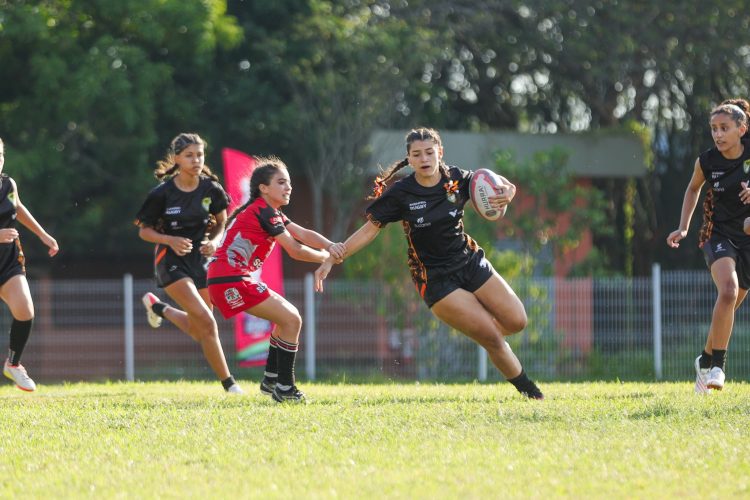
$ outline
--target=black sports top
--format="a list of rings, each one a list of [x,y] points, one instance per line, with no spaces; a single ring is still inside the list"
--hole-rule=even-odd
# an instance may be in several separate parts
[[[727,159],[714,147],[700,154],[699,161],[701,169],[708,187],[704,203],[703,225],[700,238],[701,245],[714,233],[730,239],[738,246],[744,246],[750,244],[750,236],[745,234],[743,230],[744,219],[750,215],[750,205],[744,205],[739,196],[742,187],[741,182],[750,182],[750,148],[746,142],[744,150],[738,159]]]
[[[227,194],[219,183],[206,176],[201,176],[197,188],[189,192],[182,191],[175,185],[173,177],[158,185],[150,191],[136,217],[135,224],[142,227],[146,226],[151,227],[164,234],[192,239],[193,244],[193,253],[199,251],[200,243],[204,238],[212,215],[217,214],[228,207],[229,201]]]
[[[11,228],[16,228],[16,208],[15,193],[13,190],[13,183],[10,177],[5,174],[0,174],[0,229]]]
[[[474,172],[464,170],[451,166],[449,170],[450,179],[443,177],[439,183],[431,187],[421,186],[416,180],[414,173],[397,181],[367,207],[366,214],[369,221],[379,227],[401,220],[408,244],[408,261],[413,280],[418,283],[448,275],[463,267],[480,247],[464,230],[463,222],[464,206],[469,199],[469,184]],[[454,182],[457,189],[451,194],[447,187],[449,180]]]

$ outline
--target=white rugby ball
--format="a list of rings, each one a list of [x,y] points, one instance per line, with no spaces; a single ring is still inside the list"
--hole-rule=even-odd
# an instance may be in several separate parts
[[[482,217],[487,220],[493,221],[497,220],[503,216],[507,210],[507,204],[503,209],[499,210],[490,205],[488,198],[500,193],[504,186],[502,179],[495,173],[487,169],[479,169],[475,171],[470,184],[470,197],[475,210]]]

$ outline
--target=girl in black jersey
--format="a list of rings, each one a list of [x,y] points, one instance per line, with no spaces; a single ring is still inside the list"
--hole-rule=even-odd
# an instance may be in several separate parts
[[[4,375],[15,382],[17,387],[25,391],[35,391],[36,385],[19,362],[31,331],[34,315],[34,308],[25,274],[25,261],[18,233],[15,227],[16,220],[29,229],[49,248],[48,255],[53,256],[58,253],[59,248],[55,239],[48,234],[21,202],[14,180],[2,172],[4,164],[4,143],[0,138],[0,298],[7,304],[13,318],[11,323],[9,353],[3,368]]]
[[[391,222],[401,221],[409,244],[408,259],[412,277],[418,291],[434,315],[450,326],[460,331],[486,349],[494,365],[523,395],[535,399],[543,399],[542,393],[533,381],[528,378],[519,361],[504,338],[525,329],[527,322],[524,306],[508,284],[484,257],[483,249],[463,230],[463,206],[469,199],[469,186],[473,173],[442,163],[443,147],[438,133],[432,129],[420,128],[411,131],[406,138],[407,157],[391,166],[382,177],[377,179],[373,202],[366,210],[368,221],[345,241],[345,256],[351,256],[373,240],[383,226]],[[490,202],[498,209],[506,207],[515,196],[515,187],[507,181],[501,194],[490,198]],[[322,283],[335,261],[329,257],[316,272],[316,290],[322,291]],[[396,182],[383,193],[383,189],[395,173],[409,164],[415,170],[412,174]]]
[[[679,243],[686,235],[703,184],[708,182],[708,189],[705,196],[703,222],[699,242],[718,292],[707,340],[704,350],[694,363],[696,372],[695,393],[706,394],[712,389],[722,390],[725,380],[725,359],[734,321],[734,312],[746,297],[750,286],[750,237],[743,229],[743,223],[750,214],[750,149],[742,138],[748,130],[748,104],[733,100],[712,109],[710,116],[710,126],[715,146],[701,154],[695,162],[693,174],[684,196],[679,227],[667,236],[667,244],[673,248],[679,247]]]
[[[161,302],[154,294],[148,293],[142,297],[151,326],[157,328],[165,317],[200,344],[206,359],[228,393],[243,394],[242,390],[231,375],[222,349],[206,283],[207,258],[213,255],[220,241],[227,216],[228,196],[204,162],[205,154],[205,142],[198,134],[182,133],[173,139],[168,155],[159,162],[154,175],[163,182],[150,191],[134,222],[140,227],[139,236],[146,241],[157,244],[154,251],[154,265],[156,282],[182,309],[178,309]]]

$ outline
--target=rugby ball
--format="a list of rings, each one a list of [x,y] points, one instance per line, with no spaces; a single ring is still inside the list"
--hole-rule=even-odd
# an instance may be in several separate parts
[[[489,201],[489,197],[500,193],[505,186],[500,176],[488,169],[479,169],[475,171],[470,183],[470,197],[474,208],[479,215],[487,220],[493,221],[497,220],[503,216],[507,210],[507,204],[503,209],[499,210],[492,206]]]

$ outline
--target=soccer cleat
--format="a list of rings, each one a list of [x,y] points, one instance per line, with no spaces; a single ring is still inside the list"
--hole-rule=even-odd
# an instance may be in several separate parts
[[[145,306],[147,313],[147,318],[149,325],[153,328],[158,328],[161,324],[163,318],[154,313],[153,309],[153,305],[160,301],[157,296],[150,292],[144,294],[142,298],[143,305]]]
[[[239,384],[236,383],[232,385],[227,389],[226,388],[226,392],[230,394],[244,395],[245,393],[239,385]]]
[[[28,375],[25,368],[21,364],[14,366],[9,364],[9,360],[6,360],[4,366],[3,372],[6,377],[15,382],[16,386],[20,389],[28,392],[32,392],[36,390],[36,384]]]
[[[260,392],[264,395],[271,396],[277,384],[276,379],[274,378],[264,377],[260,384]]]
[[[535,383],[531,381],[531,385],[525,390],[521,392],[522,395],[530,399],[539,400],[544,400],[544,395]]]
[[[293,402],[305,402],[306,400],[305,394],[298,390],[296,386],[292,386],[287,390],[281,390],[277,384],[272,393],[272,397],[275,401],[280,402],[290,401]]]
[[[707,388],[710,389],[722,390],[724,386],[725,379],[725,375],[723,370],[719,366],[715,366],[710,369],[707,376],[706,383]]]
[[[696,394],[707,394],[711,392],[707,385],[707,380],[709,372],[709,369],[701,368],[699,363],[701,356],[698,356],[695,360],[694,365],[696,376],[695,385],[694,390]]]

